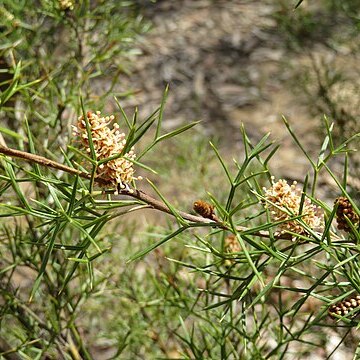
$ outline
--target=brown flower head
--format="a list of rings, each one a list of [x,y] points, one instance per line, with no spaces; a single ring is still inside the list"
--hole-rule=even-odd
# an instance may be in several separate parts
[[[101,117],[101,113],[99,111],[95,113],[88,111],[87,117],[90,127],[92,140],[97,160],[102,160],[120,154],[123,150],[126,144],[125,133],[120,133],[118,124],[114,123],[111,130],[110,125],[114,121],[114,116]],[[117,187],[131,191],[129,184],[134,180],[140,180],[142,177],[134,177],[133,161],[137,157],[132,147],[129,152],[126,153],[121,157],[108,161],[100,165],[97,169],[97,176]],[[88,135],[84,118],[80,116],[76,127],[73,127],[74,135],[79,137],[87,152],[90,152]]]
[[[345,316],[351,312],[351,311],[356,310],[356,311],[360,310],[360,295],[356,295],[346,299],[338,303],[331,306],[328,310],[329,315],[333,318],[337,317],[335,315],[341,316]],[[356,316],[355,312],[353,315]]]
[[[357,215],[350,202],[346,197],[339,197],[335,200],[335,204],[337,204],[338,205],[336,213],[337,227],[339,230],[343,230],[346,232],[351,232],[352,230],[345,217],[345,215],[348,219],[354,226],[355,227],[359,225],[359,216]]]
[[[209,218],[210,219],[215,220],[214,206],[202,200],[198,200],[194,202],[193,207],[194,211],[200,215],[205,218]]]
[[[269,209],[272,222],[273,221],[281,221],[289,219],[300,214],[301,197],[302,191],[301,189],[296,187],[297,183],[294,181],[292,185],[289,185],[286,180],[281,179],[274,183],[274,178],[272,177],[272,185],[269,189],[264,188],[266,202],[265,207]],[[320,229],[323,222],[320,209],[312,203],[310,199],[305,198],[302,206],[301,215],[302,215],[301,219],[310,229]],[[277,225],[280,232],[290,231],[299,234],[305,234],[306,230],[300,222],[296,220],[290,220]]]

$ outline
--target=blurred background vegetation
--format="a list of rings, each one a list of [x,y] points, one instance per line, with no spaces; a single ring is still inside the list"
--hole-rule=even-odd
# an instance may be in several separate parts
[[[198,119],[202,122],[187,134],[168,141],[154,151],[145,161],[160,173],[151,179],[178,208],[190,211],[194,200],[206,197],[208,191],[221,200],[227,199],[224,186],[226,179],[209,145],[209,140],[216,144],[226,161],[235,158],[241,163],[244,144],[239,126],[244,125],[250,139],[256,143],[267,131],[281,146],[276,156],[269,164],[277,178],[302,181],[310,166],[291,140],[280,118],[285,115],[312,156],[317,153],[326,134],[323,116],[334,122],[334,139],[338,144],[360,130],[359,112],[360,64],[359,58],[360,0],[324,0],[313,2],[304,0],[295,11],[296,1],[212,0],[151,1],[143,0],[82,0],[71,2],[51,0],[1,0],[0,5],[0,106],[0,144],[27,151],[30,145],[26,120],[34,139],[36,152],[59,162],[67,161],[61,149],[72,143],[71,128],[81,112],[79,96],[83,97],[86,108],[120,116],[114,97],[115,95],[129,115],[139,106],[139,118],[146,118],[160,105],[166,84],[170,85],[164,116],[164,128],[168,131]],[[221,261],[206,274],[206,265],[214,262],[214,254],[198,251],[189,245],[197,242],[194,233],[182,235],[136,262],[126,263],[130,256],[171,232],[171,221],[164,216],[147,211],[137,216],[127,215],[111,222],[101,234],[101,240],[111,251],[95,260],[89,282],[87,266],[79,266],[77,276],[61,300],[57,300],[58,286],[65,276],[66,258],[54,254],[52,271],[32,303],[28,301],[41,261],[42,253],[25,243],[42,235],[29,218],[1,224],[0,269],[0,355],[10,359],[16,352],[23,359],[87,358],[100,359],[263,359],[260,348],[269,349],[263,343],[243,353],[236,352],[248,330],[249,344],[256,339],[262,326],[272,332],[271,321],[264,315],[264,323],[246,324],[241,315],[241,303],[236,304],[225,311],[220,307],[203,311],[221,293],[236,291],[236,285],[211,276],[210,272],[221,274],[226,271]],[[325,332],[315,334],[321,347],[314,351],[305,338],[285,354],[267,352],[272,359],[327,359],[339,342],[338,358],[351,358],[358,343],[356,333],[329,325]],[[349,191],[358,202],[360,187],[360,157],[353,152],[348,177]],[[319,197],[331,204],[339,191],[331,179],[324,175],[320,180]],[[40,186],[23,189],[29,198],[45,195],[46,191]],[[1,185],[1,203],[12,201],[14,195]],[[332,164],[338,176],[343,171],[343,161],[337,160]],[[305,311],[315,311],[319,303],[310,303]],[[222,239],[215,237],[213,245],[220,248]],[[240,265],[232,275],[242,277]],[[62,332],[63,327],[70,330],[72,336]],[[243,218],[253,215],[244,209]],[[202,267],[202,272],[189,271]]]

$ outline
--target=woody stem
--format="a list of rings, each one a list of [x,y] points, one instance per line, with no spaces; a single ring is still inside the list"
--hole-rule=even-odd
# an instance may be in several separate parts
[[[44,157],[34,154],[17,150],[0,145],[0,154],[20,158],[28,162],[37,164],[59,170],[88,179],[91,179],[91,175],[87,173],[59,163]],[[140,190],[135,189],[129,190],[122,188],[119,194],[135,198],[147,204],[152,208],[168,214],[173,215],[169,208],[163,203]],[[214,219],[217,221],[199,216],[193,215],[179,210],[178,213],[182,218],[191,222],[199,223],[214,224],[214,227],[220,227],[218,228],[229,229],[216,218]],[[270,236],[269,232],[265,231],[258,231],[251,234],[256,236],[269,238]],[[248,231],[249,229],[245,227],[239,226],[235,229],[240,232]],[[107,183],[104,179],[99,178],[95,178],[95,181],[103,185]],[[280,238],[290,238],[287,234],[277,236]]]

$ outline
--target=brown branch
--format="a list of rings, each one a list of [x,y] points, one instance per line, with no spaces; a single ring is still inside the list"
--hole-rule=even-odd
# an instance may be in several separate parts
[[[32,163],[36,163],[45,167],[49,167],[88,179],[91,179],[91,175],[87,173],[59,163],[38,155],[13,149],[0,145],[0,154],[16,157]],[[142,191],[136,189],[130,190],[122,189],[119,194],[135,198],[147,204],[152,208],[171,215],[174,215],[166,205],[160,201],[153,198]],[[196,223],[214,224],[214,227],[222,228],[226,230],[231,230],[215,217],[216,221],[200,216],[193,215],[179,210],[178,213],[183,219]],[[268,238],[270,237],[269,232],[265,231],[257,231],[251,235]],[[239,226],[235,229],[240,232],[243,232],[251,230],[245,227]],[[95,181],[103,185],[109,183],[100,178],[95,178]],[[277,236],[276,238],[289,239],[289,234],[282,234]]]
[[[90,174],[89,174],[59,163],[41,156],[30,153],[17,150],[6,147],[7,146],[0,145],[0,153],[6,155],[15,157],[20,158],[32,163],[36,163],[43,166],[61,170],[74,175],[78,175],[85,178],[90,179]]]
[[[173,215],[173,214],[165,204],[157,200],[140,190],[135,189],[131,192],[127,190],[123,190],[118,194],[129,196],[135,198],[144,202],[154,209],[168,214]],[[214,224],[214,227],[218,227],[227,230],[232,230],[225,226],[219,219],[215,217],[215,220],[213,220],[200,216],[193,215],[182,211],[176,211],[183,219],[196,223]],[[265,231],[260,231],[253,233],[253,235],[269,238],[269,232]],[[239,226],[235,229],[240,232],[244,232],[249,230],[249,228],[241,226]],[[282,234],[281,238],[289,239],[289,234]]]

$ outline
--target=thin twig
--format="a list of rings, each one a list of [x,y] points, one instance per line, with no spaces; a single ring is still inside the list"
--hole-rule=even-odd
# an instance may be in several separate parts
[[[81,177],[90,179],[90,174],[81,171],[59,163],[41,156],[26,152],[9,148],[2,145],[0,145],[0,153],[10,156],[20,158],[32,163],[36,163],[43,166],[61,170],[74,175],[78,175]],[[101,178],[100,181],[101,183]]]
[[[32,163],[36,163],[45,167],[49,167],[88,179],[91,179],[91,174],[75,169],[38,155],[13,149],[0,145],[0,153],[10,156],[20,158]],[[152,208],[168,214],[173,215],[169,208],[165,204],[142,191],[137,189],[128,190],[123,189],[118,193],[121,195],[133,197],[147,204]],[[216,221],[200,216],[193,215],[179,210],[178,213],[182,218],[191,222],[198,223],[212,224],[216,227],[225,229],[229,229],[220,221]],[[259,231],[252,233],[252,235],[262,237],[269,238],[271,234],[267,231]],[[248,231],[251,229],[241,226],[239,226],[235,229],[240,232]],[[101,178],[95,178],[95,181],[103,185],[108,183],[107,181]],[[280,234],[275,237],[277,238],[282,239],[289,239],[289,234]],[[109,194],[109,191],[105,192]]]

